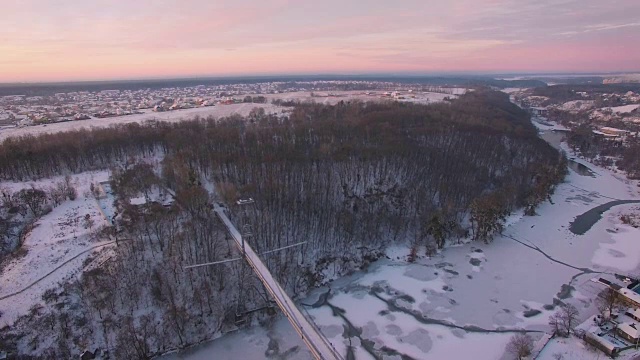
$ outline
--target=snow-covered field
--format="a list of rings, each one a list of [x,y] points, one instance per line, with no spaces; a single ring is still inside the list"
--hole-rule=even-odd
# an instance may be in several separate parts
[[[265,104],[253,103],[241,103],[239,104],[221,105],[163,112],[155,112],[147,110],[142,114],[138,114],[105,118],[97,118],[32,126],[0,129],[0,142],[10,137],[26,135],[35,135],[60,132],[83,128],[102,127],[108,127],[116,124],[137,123],[153,120],[175,122],[193,119],[196,115],[204,118],[211,116],[218,118],[229,116],[233,114],[247,116],[254,107],[264,108],[267,114],[279,114],[289,111],[287,107],[278,106],[270,103]],[[366,92],[360,91],[338,91],[329,93],[325,92],[318,92],[313,98],[310,92],[299,92],[263,95],[270,101],[276,99],[288,101],[299,101],[303,102],[314,101],[318,103],[335,104],[341,101],[357,100],[368,101],[395,100],[390,97],[382,97],[383,91]],[[464,93],[467,89],[461,88],[446,88],[453,94],[448,94],[433,92],[426,92],[404,93],[402,101],[426,104],[444,101],[447,98],[454,98]]]
[[[566,102],[559,106],[559,109],[567,111],[577,112],[579,111],[583,111],[591,109],[595,106],[595,101],[591,100],[572,100],[574,101],[570,101]]]
[[[221,339],[204,344],[184,351],[163,356],[162,360],[176,360],[181,359],[196,360],[225,359],[262,360],[266,359],[268,354],[275,359],[288,359],[313,360],[312,356],[286,319],[277,319],[269,328],[255,326],[244,330],[230,333],[226,335]]]
[[[56,287],[80,273],[84,262],[91,252],[91,248],[101,249],[110,241],[101,241],[95,238],[94,233],[108,224],[105,214],[97,200],[91,195],[89,189],[92,182],[97,183],[108,179],[108,171],[90,172],[74,175],[72,181],[78,192],[78,197],[72,201],[67,200],[37,221],[34,228],[28,233],[22,246],[26,254],[9,263],[0,274],[0,298],[6,297],[0,301],[0,326],[13,323],[18,316],[26,314],[33,305],[42,303],[42,296],[46,290]],[[64,178],[58,177],[29,183],[19,183],[3,182],[0,186],[16,191],[32,184],[40,188],[47,188]],[[93,223],[91,227],[87,227],[84,219],[88,214]],[[101,203],[103,207],[111,206],[112,200]]]
[[[561,354],[563,360],[571,360],[604,359],[608,358],[603,353],[598,350],[595,351],[587,347],[583,341],[574,337],[569,338],[558,338],[551,340],[540,354],[540,359],[546,359],[553,360],[555,354]]]
[[[605,212],[602,219],[583,235],[575,235],[569,231],[569,225],[576,216],[612,199],[640,199],[637,183],[626,180],[624,176],[576,159],[580,163],[591,168],[595,176],[584,176],[571,171],[565,182],[558,187],[550,202],[543,204],[534,217],[513,216],[507,229],[489,245],[474,243],[449,247],[431,259],[423,257],[412,265],[405,261],[408,250],[405,246],[389,250],[389,259],[378,261],[366,271],[340,279],[331,284],[331,295],[325,303],[321,297],[328,289],[319,289],[303,302],[315,307],[305,307],[328,339],[344,354],[352,351],[356,359],[373,358],[369,352],[372,348],[387,354],[387,358],[400,358],[392,354],[405,354],[418,359],[506,359],[505,346],[515,330],[527,329],[536,339],[549,330],[548,319],[559,300],[574,304],[580,311],[580,319],[584,320],[596,312],[593,300],[600,289],[589,280],[594,277],[612,277],[611,273],[634,274],[640,270],[639,242],[640,230],[620,224],[619,213],[636,209],[638,205],[622,205]],[[172,357],[194,360],[211,357],[223,359],[263,359],[270,338],[260,333],[267,330],[253,329],[227,336],[200,347],[187,354]],[[587,351],[578,340],[554,340],[543,351],[539,359],[553,359],[553,354],[560,352],[567,354],[565,358],[596,359],[604,354]],[[295,332],[286,326],[286,319],[280,319],[276,326],[279,338],[287,339],[287,347],[291,347]],[[299,349],[287,359],[307,359],[311,356],[298,338]],[[251,346],[235,346],[246,343]]]
[[[312,92],[298,92],[263,95],[271,101],[276,99],[286,101],[314,102],[325,104],[336,104],[342,101],[358,100],[361,101],[385,101],[394,100],[426,104],[444,101],[447,98],[454,98],[464,93],[468,89],[460,88],[447,88],[442,91],[452,92],[450,94],[435,92],[401,92],[400,96],[404,99],[399,99],[389,96],[382,96],[386,93],[389,94],[392,92],[378,91],[335,91],[327,92],[321,91],[317,92],[313,92],[314,96],[312,96]]]
[[[140,123],[151,120],[175,122],[192,119],[196,116],[203,118],[210,116],[217,118],[229,116],[233,114],[248,115],[252,109],[257,107],[264,108],[266,113],[280,113],[287,108],[266,104],[242,103],[240,104],[220,105],[216,106],[177,110],[166,112],[156,112],[148,111],[143,114],[137,114],[124,116],[104,118],[100,119],[96,118],[91,119],[56,123],[18,128],[3,129],[0,133],[0,142],[9,137],[27,135],[37,135],[47,133],[53,133],[92,127],[108,127],[115,124]]]
[[[630,104],[632,105],[627,105],[615,107],[611,107],[612,112],[617,113],[628,113],[633,111],[639,107],[640,107],[640,104]]]

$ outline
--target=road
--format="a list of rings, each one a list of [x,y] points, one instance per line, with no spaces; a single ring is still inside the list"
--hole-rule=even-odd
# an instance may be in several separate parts
[[[342,359],[339,353],[335,350],[331,344],[317,328],[305,317],[271,274],[259,257],[245,241],[244,248],[247,262],[253,269],[266,288],[307,346],[315,358],[321,360],[325,360]],[[214,209],[217,215],[227,228],[234,241],[242,253],[243,249],[243,244],[241,235],[225,213],[223,208],[216,205]]]

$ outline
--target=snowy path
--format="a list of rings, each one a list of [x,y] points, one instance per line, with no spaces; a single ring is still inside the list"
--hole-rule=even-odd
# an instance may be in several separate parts
[[[216,205],[214,209],[216,213],[227,228],[240,250],[245,252],[247,261],[267,289],[290,322],[293,327],[303,340],[316,359],[323,360],[338,359],[342,358],[325,337],[300,311],[274,278],[259,257],[248,244],[243,242],[241,235],[224,212],[223,208]]]
[[[12,293],[0,296],[0,301],[14,296],[24,292],[40,282],[80,256],[86,253],[94,250],[98,248],[102,247],[116,243],[116,241],[110,241],[95,245],[75,255],[64,262],[52,270],[36,280],[25,287],[19,290]],[[119,240],[122,241],[127,241],[125,240]]]

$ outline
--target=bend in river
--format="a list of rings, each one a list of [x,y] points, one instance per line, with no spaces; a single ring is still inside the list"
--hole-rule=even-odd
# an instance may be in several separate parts
[[[570,227],[569,230],[573,233],[577,235],[583,235],[596,223],[602,218],[602,214],[610,209],[615,206],[627,204],[640,203],[640,200],[615,200],[598,206],[593,208],[582,214],[576,217],[574,221],[570,223]]]

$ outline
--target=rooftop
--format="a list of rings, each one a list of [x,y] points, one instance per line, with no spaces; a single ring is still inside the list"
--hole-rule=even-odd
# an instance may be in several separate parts
[[[640,309],[638,308],[634,308],[636,309],[629,308],[626,313],[637,318],[640,318]]]
[[[636,339],[640,338],[640,333],[639,328],[640,328],[637,323],[630,323],[626,322],[618,325],[618,329],[631,337],[631,338]]]
[[[590,330],[585,333],[585,336],[597,342],[609,350],[612,351],[617,348],[622,347],[609,341],[611,339],[610,337],[600,336]],[[597,328],[596,330],[593,331],[597,331]]]
[[[640,304],[640,294],[639,294],[632,290],[627,288],[621,288],[617,291],[621,294],[632,301],[636,302],[636,303]]]

